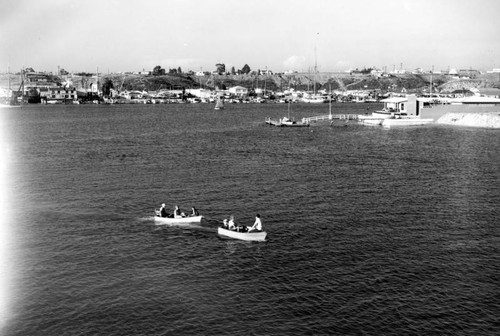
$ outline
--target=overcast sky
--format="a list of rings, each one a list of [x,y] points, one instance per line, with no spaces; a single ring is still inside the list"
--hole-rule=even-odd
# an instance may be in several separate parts
[[[471,68],[485,70],[500,68],[500,0],[353,0],[345,1],[323,0],[123,0],[116,1],[108,0],[0,0],[0,72],[17,71],[23,67],[31,67],[38,71],[57,71],[58,66],[69,71],[108,72],[152,70],[157,64],[166,69],[181,67],[183,71],[194,70],[213,71],[216,63],[224,63],[228,71],[233,65],[237,71],[247,63],[252,70],[267,69],[279,72],[288,70],[307,71],[317,65],[318,71],[341,71],[351,68],[376,67],[389,70],[402,67],[409,70],[420,67],[426,70],[445,70],[449,68]]]

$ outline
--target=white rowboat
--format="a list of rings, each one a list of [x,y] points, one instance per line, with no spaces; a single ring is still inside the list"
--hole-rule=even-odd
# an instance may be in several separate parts
[[[162,217],[155,215],[155,222],[167,224],[189,223],[200,223],[203,217],[204,216],[191,216],[174,218],[166,217]]]
[[[265,241],[267,234],[266,232],[262,231],[245,232],[241,232],[230,230],[225,229],[219,226],[218,230],[218,234],[225,237],[247,241]]]

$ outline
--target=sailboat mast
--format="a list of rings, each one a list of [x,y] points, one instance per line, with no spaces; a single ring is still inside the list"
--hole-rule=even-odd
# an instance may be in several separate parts
[[[430,81],[430,87],[429,89],[430,93],[430,97],[428,98],[432,99],[432,74],[431,72]]]
[[[317,67],[317,54],[316,45],[315,48],[315,59],[314,76],[314,93],[316,96],[316,83]]]
[[[331,84],[329,84],[329,111],[330,121],[332,118],[332,100],[331,102],[332,97],[331,90]]]
[[[267,87],[267,65],[266,68],[266,72],[264,80],[265,81],[264,90],[264,96],[266,95]]]

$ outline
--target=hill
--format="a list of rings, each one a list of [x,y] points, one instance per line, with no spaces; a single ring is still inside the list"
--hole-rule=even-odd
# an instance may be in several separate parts
[[[235,86],[241,86],[251,89],[260,88],[275,91],[280,91],[292,88],[299,90],[359,90],[401,91],[414,92],[428,91],[432,81],[433,91],[440,91],[451,92],[458,89],[464,89],[488,87],[500,87],[500,76],[485,74],[473,79],[456,79],[447,75],[435,75],[431,76],[427,74],[404,74],[378,78],[368,75],[341,73],[321,73],[314,77],[310,74],[304,73],[295,73],[293,74],[254,75],[224,75],[198,76],[187,74],[171,74],[159,76],[147,75],[129,75],[113,74],[104,76],[102,80],[111,79],[114,89],[148,91],[155,91],[163,89],[202,88],[215,89],[213,88],[225,89]]]
[[[433,92],[451,92],[458,90],[477,88],[500,88],[500,74],[481,74],[472,79],[459,79],[446,75],[434,75],[424,74],[410,74],[390,75],[386,77],[376,77],[369,75],[344,73],[324,72],[316,75],[305,73],[262,75],[249,74],[245,75],[222,75],[196,76],[192,74],[169,74],[160,76],[129,74],[114,74],[102,75],[99,79],[101,87],[106,80],[111,81],[115,89],[122,90],[156,91],[163,89],[188,89],[192,88],[225,89],[235,86],[241,86],[251,89],[259,88],[274,91],[283,91],[289,88],[305,91],[322,90],[364,90],[391,91],[400,92],[404,89],[408,92],[422,93],[429,90],[432,80]],[[20,75],[11,75],[10,84],[7,75],[1,75],[0,80],[0,85],[3,89],[9,87],[16,89],[20,87]],[[96,77],[67,76],[76,88],[85,87],[90,83],[95,82]],[[61,83],[68,79],[59,78]]]

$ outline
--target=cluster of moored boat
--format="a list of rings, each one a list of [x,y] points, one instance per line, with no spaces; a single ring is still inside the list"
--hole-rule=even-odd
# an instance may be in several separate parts
[[[424,102],[417,99],[416,95],[408,95],[405,97],[395,97],[382,100],[384,104],[383,109],[375,111],[371,114],[359,115],[353,115],[353,119],[357,119],[362,125],[380,125],[385,127],[402,126],[417,126],[429,124],[434,122],[434,118],[422,118],[421,114],[421,110],[424,106]],[[274,120],[270,118],[266,118],[265,123],[271,126],[282,127],[308,127],[310,120],[318,120],[333,119],[331,103],[330,104],[330,112],[328,116],[323,116],[308,118],[303,118],[302,121],[295,121],[290,118],[290,106],[288,112],[288,117],[284,117],[280,119]],[[341,117],[336,119],[345,119]]]
[[[262,231],[243,231],[238,229],[232,230],[222,227],[218,227],[218,233],[221,237],[228,238],[237,239],[247,241],[265,241],[268,232]],[[200,223],[204,217],[202,215],[192,216],[178,216],[162,217],[159,210],[155,208],[155,222],[163,224],[179,224]]]

